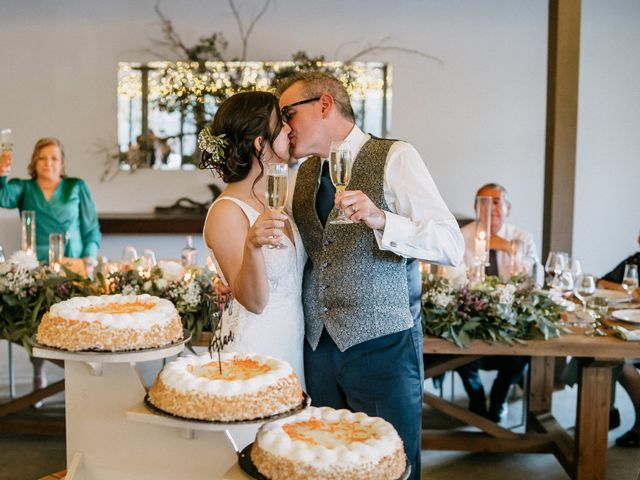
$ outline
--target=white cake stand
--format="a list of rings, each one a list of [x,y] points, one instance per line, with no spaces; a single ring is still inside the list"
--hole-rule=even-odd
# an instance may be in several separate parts
[[[189,340],[187,331],[185,340],[162,348],[128,352],[66,352],[33,343],[33,357],[63,360],[65,364],[67,480],[150,480],[187,478],[195,480],[210,480],[214,479],[243,480],[247,478],[237,467],[237,456],[224,431],[199,431],[195,436],[194,429],[182,427],[177,428],[151,422],[142,423],[128,420],[128,411],[140,405],[147,392],[135,363],[167,358],[179,354]]]

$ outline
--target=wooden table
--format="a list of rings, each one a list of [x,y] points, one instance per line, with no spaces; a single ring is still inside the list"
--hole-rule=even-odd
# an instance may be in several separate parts
[[[463,408],[452,404],[432,394],[425,393],[425,402],[432,407],[481,430],[481,432],[457,432],[423,429],[422,449],[494,452],[553,453],[571,478],[581,480],[605,479],[608,442],[608,426],[611,392],[611,370],[624,358],[640,358],[640,342],[626,342],[614,337],[590,337],[584,335],[584,329],[549,340],[530,340],[524,345],[489,344],[475,339],[467,349],[461,349],[444,339],[427,337],[424,341],[424,351],[426,355],[425,377],[430,378],[458,367],[486,355],[531,356],[527,401],[526,431],[522,434],[517,434]],[[574,439],[565,431],[551,414],[555,357],[575,356],[579,363],[578,396],[575,435]],[[444,359],[428,362],[431,354],[446,355]]]

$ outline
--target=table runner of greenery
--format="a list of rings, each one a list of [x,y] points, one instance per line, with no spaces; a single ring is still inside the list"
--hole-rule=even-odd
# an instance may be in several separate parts
[[[503,284],[498,277],[487,277],[484,282],[472,282],[465,285],[455,285],[446,278],[434,277],[425,282],[422,307],[423,332],[428,335],[440,337],[450,341],[462,348],[468,346],[471,339],[481,339],[488,342],[522,343],[526,339],[540,334],[546,339],[559,336],[561,332],[567,332],[558,323],[564,308],[555,303],[545,292],[540,290],[529,280],[522,277],[517,277]]]

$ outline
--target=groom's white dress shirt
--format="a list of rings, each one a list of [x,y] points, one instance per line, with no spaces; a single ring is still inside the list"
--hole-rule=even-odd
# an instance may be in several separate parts
[[[440,264],[456,266],[461,263],[464,252],[464,241],[456,220],[447,207],[438,190],[425,164],[416,149],[411,145],[402,141],[396,141],[391,147],[386,159],[383,186],[385,199],[390,211],[385,211],[386,221],[384,231],[373,230],[375,235],[379,248],[405,257],[421,259]],[[349,144],[354,159],[370,136],[362,131],[358,126],[354,127],[345,140]]]

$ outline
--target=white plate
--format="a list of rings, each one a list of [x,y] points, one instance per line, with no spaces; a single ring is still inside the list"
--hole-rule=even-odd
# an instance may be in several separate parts
[[[640,309],[623,309],[612,312],[611,316],[616,319],[632,323],[640,324]]]
[[[625,292],[616,290],[604,289],[596,289],[595,295],[606,299],[610,303],[627,302],[631,297]]]

